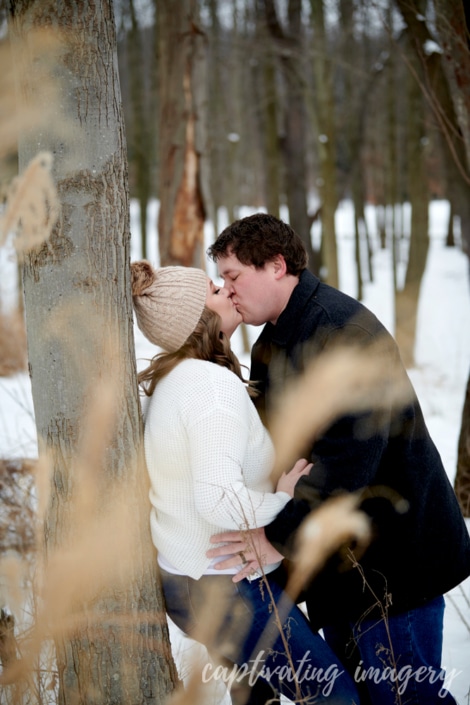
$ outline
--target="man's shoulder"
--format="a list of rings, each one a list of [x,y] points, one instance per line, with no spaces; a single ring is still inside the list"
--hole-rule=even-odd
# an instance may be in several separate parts
[[[377,320],[374,314],[356,299],[340,290],[321,281],[314,275],[305,270],[300,277],[298,290],[292,298],[291,315],[295,312],[302,312],[302,319],[312,319],[318,323],[328,324],[334,327],[340,327],[352,321],[360,321],[376,324]]]
[[[363,308],[363,305],[356,299],[337,288],[330,285],[322,281],[308,270],[304,270],[299,280],[298,294],[302,297],[318,305],[323,304],[333,304],[336,306],[340,304],[342,308],[351,309]]]
[[[291,346],[308,341],[315,341],[320,348],[339,336],[340,341],[344,342],[348,336],[357,342],[370,342],[378,336],[388,335],[386,329],[373,313],[360,302],[344,292],[321,281],[310,272],[306,271],[301,274],[298,286],[281,317],[272,336],[273,341],[283,345]]]

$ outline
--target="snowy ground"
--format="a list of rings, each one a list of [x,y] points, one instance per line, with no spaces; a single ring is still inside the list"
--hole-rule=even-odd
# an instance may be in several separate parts
[[[460,419],[470,362],[470,320],[468,260],[458,248],[445,248],[444,239],[447,226],[447,203],[436,202],[431,205],[431,242],[426,272],[421,292],[416,351],[416,367],[409,371],[421,402],[428,425],[442,456],[450,479],[454,480]],[[447,670],[449,686],[460,705],[470,705],[470,579],[447,595],[443,664]],[[34,457],[37,451],[29,381],[25,374],[10,378],[0,378],[0,457]],[[376,313],[393,334],[393,305],[390,251],[376,249],[374,256],[375,281],[365,285],[364,303]],[[344,202],[338,210],[337,223],[339,238],[340,288],[355,296],[353,256],[354,245],[350,204]],[[14,289],[14,269],[9,252],[4,249],[0,253],[0,300],[5,304]],[[155,203],[149,211],[150,260],[158,265],[155,230],[156,210]],[[136,329],[136,345],[140,368],[155,352]],[[175,650],[180,667],[184,672],[188,642],[172,631]],[[138,225],[135,202],[131,209],[133,237],[133,258],[138,258]],[[246,363],[247,358],[242,351],[240,336],[233,339],[234,348]],[[221,691],[208,693],[207,704],[220,702]],[[368,217],[371,233],[376,232],[373,211],[369,210]],[[210,223],[207,228],[208,243],[214,232]],[[215,278],[214,265],[208,264],[208,272]],[[253,341],[258,331],[252,329],[250,335]],[[222,218],[219,228],[225,224]]]

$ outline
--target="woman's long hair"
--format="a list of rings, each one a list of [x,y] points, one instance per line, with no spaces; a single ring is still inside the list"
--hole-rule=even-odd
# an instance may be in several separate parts
[[[240,363],[231,349],[229,340],[221,330],[221,319],[219,315],[205,306],[200,319],[195,329],[181,348],[174,352],[163,352],[156,355],[147,368],[139,373],[138,380],[145,394],[151,397],[158,382],[170,372],[182,361],[186,359],[197,359],[209,361],[227,368],[236,374],[243,382],[248,384],[248,391],[250,395],[254,395],[254,390],[247,381],[243,378]]]

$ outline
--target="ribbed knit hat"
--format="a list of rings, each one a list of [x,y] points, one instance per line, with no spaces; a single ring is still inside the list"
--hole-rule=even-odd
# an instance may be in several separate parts
[[[149,341],[168,352],[173,352],[179,349],[195,329],[199,321],[205,305],[207,290],[207,274],[201,269],[178,266],[172,266],[154,269],[149,262],[143,260],[131,263],[133,303],[138,326]]]

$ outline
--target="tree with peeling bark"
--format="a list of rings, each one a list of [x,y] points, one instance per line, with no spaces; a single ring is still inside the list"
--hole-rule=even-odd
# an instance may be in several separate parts
[[[159,208],[158,226],[160,262],[162,266],[179,265],[205,267],[204,226],[209,196],[207,162],[206,114],[207,110],[206,67],[206,37],[199,24],[198,3],[193,0],[170,0],[162,3],[155,2],[158,27],[158,45],[160,92],[159,146],[160,158]]]
[[[142,425],[136,377],[130,280],[130,237],[126,150],[117,66],[115,29],[112,0],[9,0],[9,28],[23,112],[34,103],[36,114],[48,111],[49,121],[19,136],[20,175],[39,151],[54,158],[53,176],[58,192],[59,216],[47,242],[30,250],[24,261],[24,284],[31,383],[43,471],[50,470],[41,486],[40,509],[44,514],[45,555],[38,620],[28,646],[34,653],[43,638],[55,638],[60,703],[136,704],[162,702],[173,689],[178,677],[172,659],[148,518],[148,485],[142,450]],[[57,82],[58,102],[52,105],[43,80],[44,70]],[[27,676],[17,663],[8,678]],[[30,663],[26,650],[21,663],[23,670]],[[41,31],[48,41],[33,41]]]

